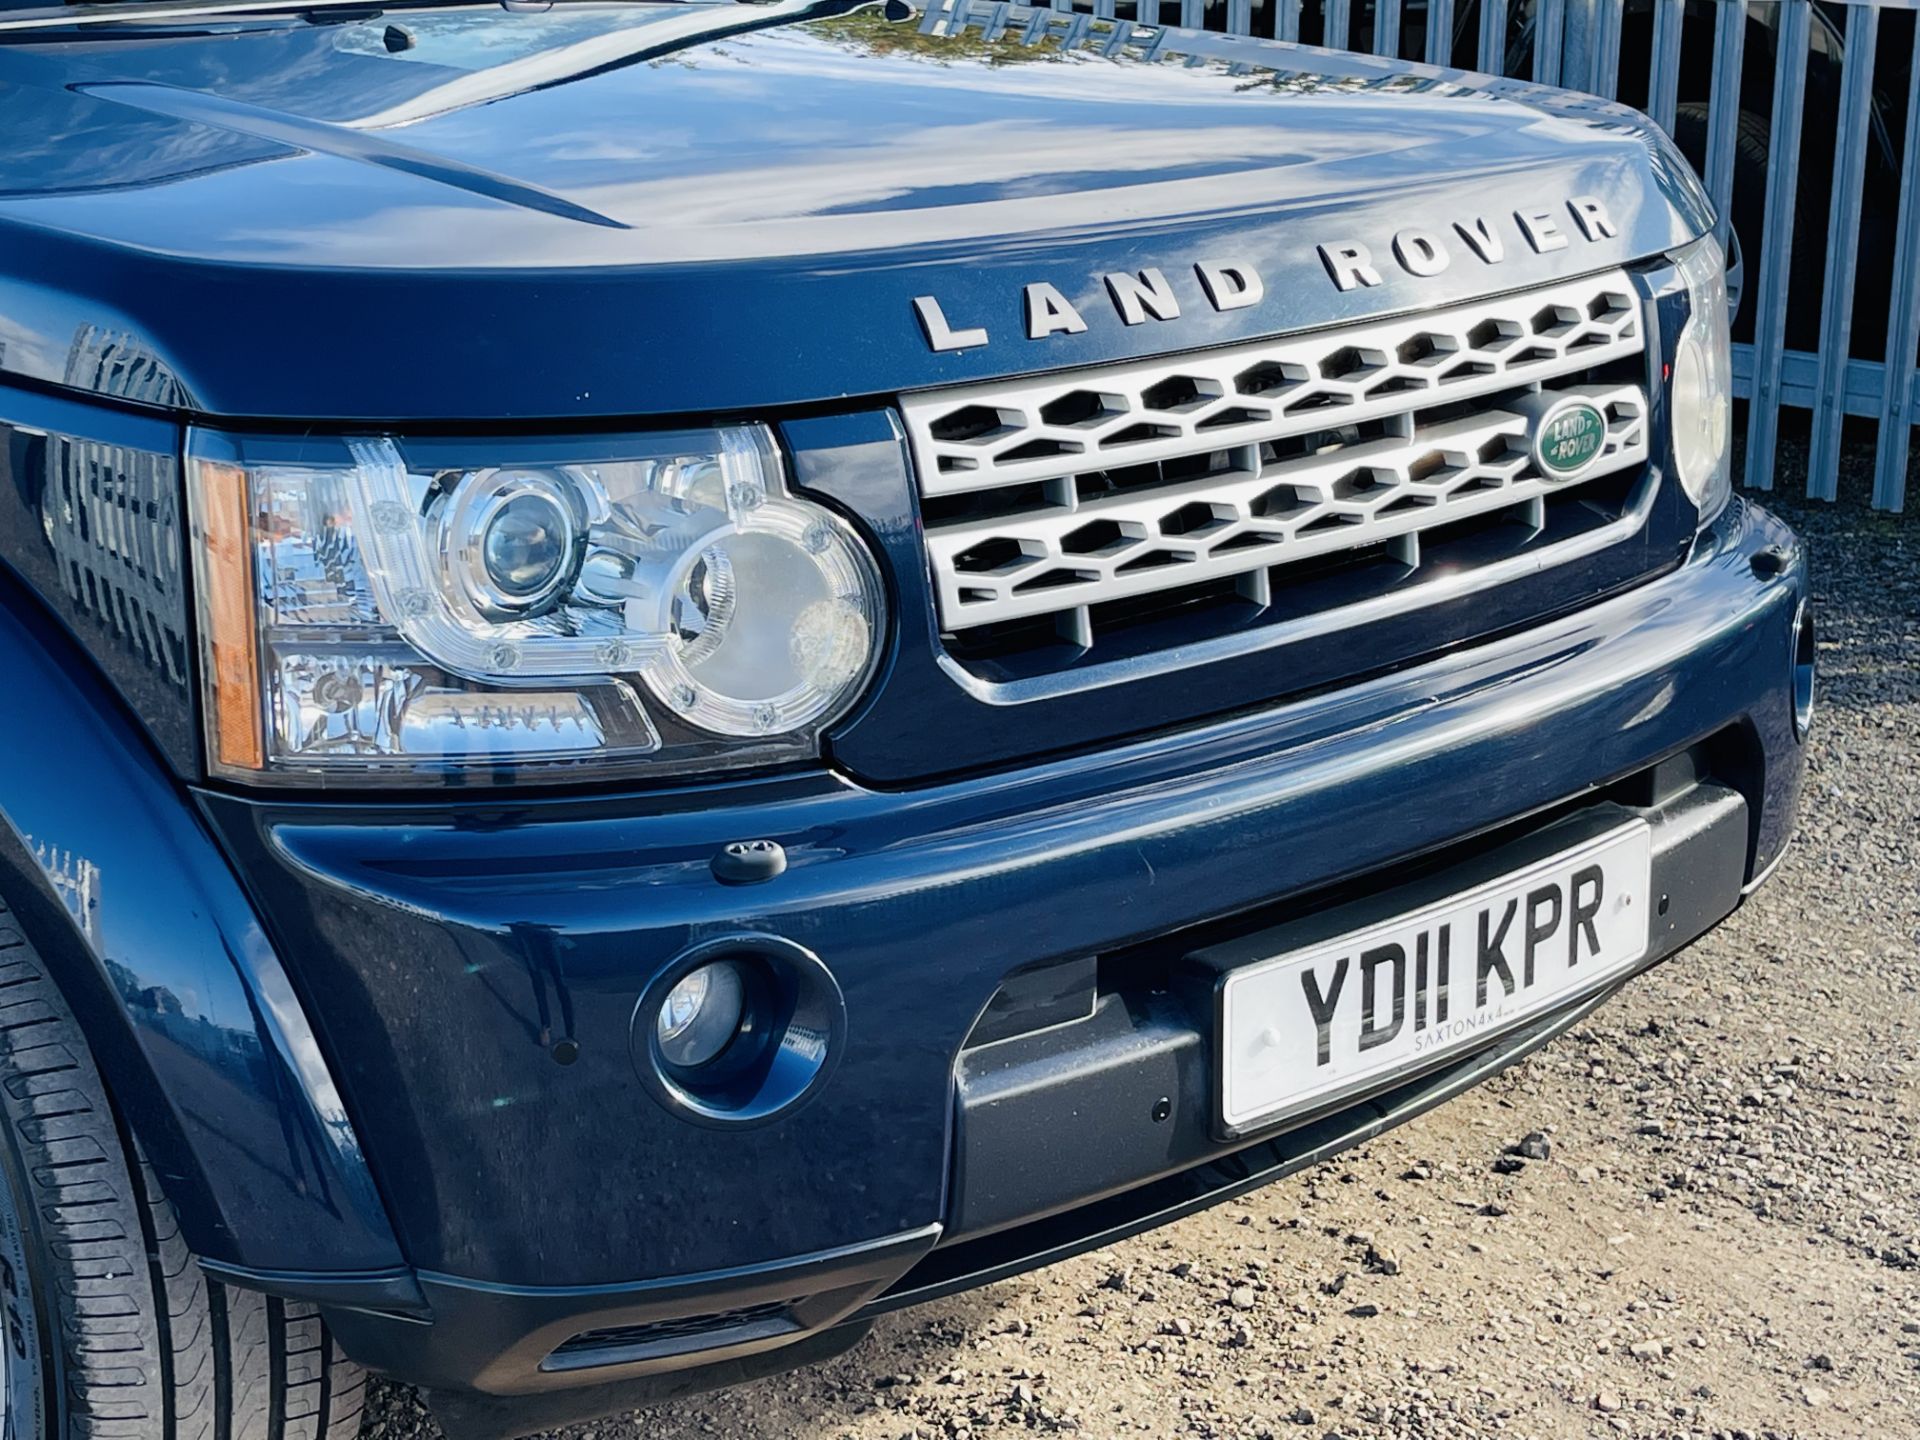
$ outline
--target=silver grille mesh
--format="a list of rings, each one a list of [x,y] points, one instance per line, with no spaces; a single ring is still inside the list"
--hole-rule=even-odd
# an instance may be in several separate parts
[[[1264,604],[1291,562],[1387,543],[1403,563],[1418,566],[1420,532],[1494,510],[1543,505],[1546,496],[1646,461],[1646,397],[1639,383],[1591,383],[1597,368],[1644,351],[1640,310],[1627,276],[1617,272],[1422,315],[1140,363],[922,393],[905,400],[942,627],[949,632],[1054,613],[1069,638],[1092,643],[1088,606],[1237,576],[1246,597]],[[1529,459],[1528,418],[1511,407],[1517,394],[1540,390],[1586,396],[1609,417],[1602,456],[1573,482],[1544,477]]]

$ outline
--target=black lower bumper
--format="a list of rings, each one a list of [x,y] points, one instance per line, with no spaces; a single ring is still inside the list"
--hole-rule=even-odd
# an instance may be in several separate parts
[[[959,1089],[959,1177],[950,1223],[940,1246],[867,1309],[870,1314],[975,1286],[1123,1239],[1276,1180],[1370,1139],[1481,1082],[1579,1022],[1632,978],[1697,938],[1740,905],[1746,871],[1749,809],[1739,792],[1706,782],[1645,808],[1597,803],[1409,885],[1333,911],[1342,930],[1408,910],[1524,864],[1542,850],[1565,846],[1638,814],[1653,828],[1653,884],[1659,907],[1649,952],[1634,970],[1422,1073],[1223,1153],[1213,1125],[1212,1038],[1190,1018],[1207,997],[1172,986],[1138,1013],[1107,999],[1087,1025],[1099,1038],[1068,1056],[1060,1031],[1047,1032],[1029,1052],[997,1055]],[[1308,918],[1270,931],[1269,953],[1285,953]],[[1665,775],[1692,771],[1685,758]]]
[[[823,1357],[850,1344],[873,1315],[1034,1268],[1125,1237],[1270,1182],[1380,1134],[1494,1074],[1576,1023],[1624,983],[1625,976],[1386,1089],[1250,1140],[1223,1141],[1217,1127],[1206,986],[1180,966],[1193,942],[1173,936],[1167,960],[1136,956],[1110,970],[1083,1018],[1007,1037],[1003,1020],[991,1043],[965,1052],[956,1071],[953,1187],[944,1223],[868,1245],[644,1285],[562,1288],[479,1285],[430,1273],[419,1277],[425,1315],[342,1307],[328,1313],[344,1347],[433,1390],[444,1424],[471,1435],[517,1433],[748,1378]],[[1643,970],[1686,944],[1739,906],[1748,877],[1752,829],[1747,799],[1714,775],[1729,759],[1699,746],[1609,790],[1382,888],[1334,897],[1268,932],[1254,920],[1241,928],[1281,954],[1302,925],[1353,928],[1471,886],[1635,816],[1650,824],[1657,914]]]

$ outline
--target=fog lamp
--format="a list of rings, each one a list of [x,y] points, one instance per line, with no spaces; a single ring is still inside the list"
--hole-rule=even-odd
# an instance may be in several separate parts
[[[629,1028],[630,1051],[640,1082],[659,1103],[677,1117],[703,1126],[746,1126],[767,1123],[797,1107],[825,1083],[845,1045],[846,1009],[839,987],[821,960],[790,940],[761,932],[714,936],[679,954],[656,972],[635,1001]]]
[[[656,1021],[656,1035],[662,1059],[677,1069],[694,1070],[718,1058],[738,1031],[745,1013],[745,987],[739,967],[731,961],[716,961],[696,967],[674,984],[660,1006]]]

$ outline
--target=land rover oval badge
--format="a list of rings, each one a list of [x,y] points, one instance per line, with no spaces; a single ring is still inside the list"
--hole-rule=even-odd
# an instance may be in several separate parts
[[[1606,417],[1598,408],[1584,399],[1569,397],[1540,414],[1534,425],[1531,449],[1535,463],[1545,478],[1556,480],[1570,479],[1585,471],[1600,455],[1604,447],[1607,433]]]

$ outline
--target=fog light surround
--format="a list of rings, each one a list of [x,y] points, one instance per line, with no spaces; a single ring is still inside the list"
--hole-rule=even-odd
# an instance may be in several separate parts
[[[824,965],[803,947],[777,936],[742,934],[709,940],[684,952],[655,976],[638,1000],[630,1024],[631,1053],[640,1079],[656,1100],[681,1118],[710,1126],[742,1126],[764,1123],[790,1113],[819,1089],[837,1063],[845,1032],[845,1003],[838,986]]]

